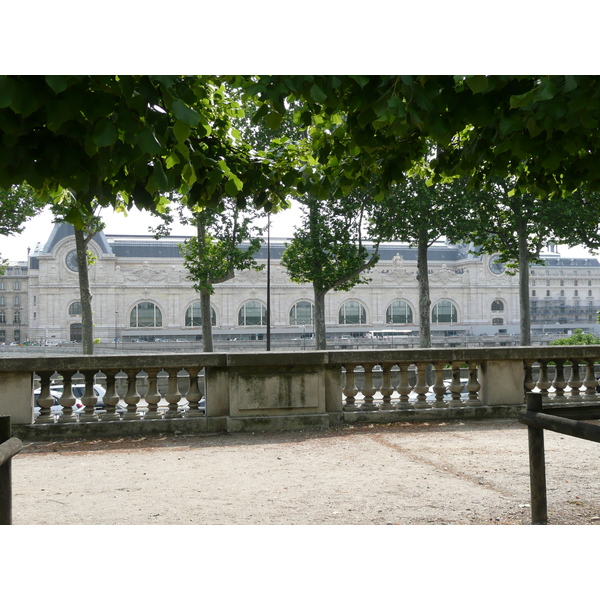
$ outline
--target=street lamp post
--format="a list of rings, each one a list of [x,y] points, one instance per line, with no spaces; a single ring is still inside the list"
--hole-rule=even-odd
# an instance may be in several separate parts
[[[271,346],[271,314],[270,291],[270,213],[268,213],[267,236],[267,296],[266,319],[267,319],[266,326],[266,350],[270,352]]]
[[[115,311],[115,336],[114,340],[115,350],[117,349],[118,331],[118,311]]]

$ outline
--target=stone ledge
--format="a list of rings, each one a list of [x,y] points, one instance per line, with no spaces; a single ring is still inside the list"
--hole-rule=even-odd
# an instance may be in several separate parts
[[[231,433],[250,432],[266,432],[320,429],[329,429],[330,425],[330,418],[328,414],[321,414],[317,415],[296,415],[264,417],[227,417],[227,431]]]
[[[379,411],[352,411],[344,412],[343,423],[386,423],[409,422],[444,421],[474,419],[517,419],[519,412],[525,405],[497,405],[495,406],[443,408],[414,409]]]
[[[88,439],[129,436],[140,436],[162,434],[198,434],[221,433],[227,431],[227,417],[200,417],[198,418],[165,419],[130,421],[107,421],[58,424],[11,425],[12,435],[24,441],[50,441],[74,439]]]

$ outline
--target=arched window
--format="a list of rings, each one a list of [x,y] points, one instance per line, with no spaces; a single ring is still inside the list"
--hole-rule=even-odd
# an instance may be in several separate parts
[[[339,324],[366,324],[366,310],[358,301],[346,301],[341,307],[339,311]]]
[[[311,302],[305,301],[299,301],[290,309],[289,324],[292,325],[308,325],[313,324],[314,314],[314,306]]]
[[[432,323],[455,323],[458,321],[456,308],[453,303],[447,300],[441,300],[435,304],[432,310]]]
[[[187,310],[185,316],[185,327],[202,327],[201,303],[198,301],[192,304]],[[216,327],[216,314],[214,309],[211,305],[211,324]]]
[[[130,316],[130,327],[146,327],[151,328],[162,327],[162,314],[160,309],[152,302],[141,302],[132,309]]]
[[[238,324],[241,326],[259,326],[266,325],[266,309],[260,302],[254,301],[250,301],[243,305],[238,314]]]
[[[398,300],[391,303],[388,307],[386,313],[386,324],[392,324],[399,323],[404,324],[413,322],[412,310],[406,302]]]
[[[494,312],[499,312],[504,311],[504,304],[501,300],[496,300],[492,302],[491,309]]]
[[[69,316],[78,316],[82,314],[82,310],[81,303],[77,301],[70,304],[68,311]]]

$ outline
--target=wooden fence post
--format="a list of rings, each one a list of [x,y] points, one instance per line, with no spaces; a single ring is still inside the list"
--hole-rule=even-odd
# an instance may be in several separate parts
[[[528,425],[529,456],[530,468],[530,484],[531,498],[532,524],[547,524],[547,500],[545,466],[544,433],[543,428]],[[526,396],[527,410],[537,412],[542,411],[542,394],[529,392]]]
[[[7,460],[4,464],[0,464],[0,525],[8,525],[12,524],[12,500],[11,477],[11,460]],[[0,416],[0,445],[10,439],[11,435],[10,416]]]

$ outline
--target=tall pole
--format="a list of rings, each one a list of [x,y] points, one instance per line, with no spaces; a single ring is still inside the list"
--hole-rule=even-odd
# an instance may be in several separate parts
[[[267,238],[267,297],[266,320],[267,318],[266,327],[266,350],[270,352],[271,346],[271,318],[270,295],[270,213],[268,213]]]

